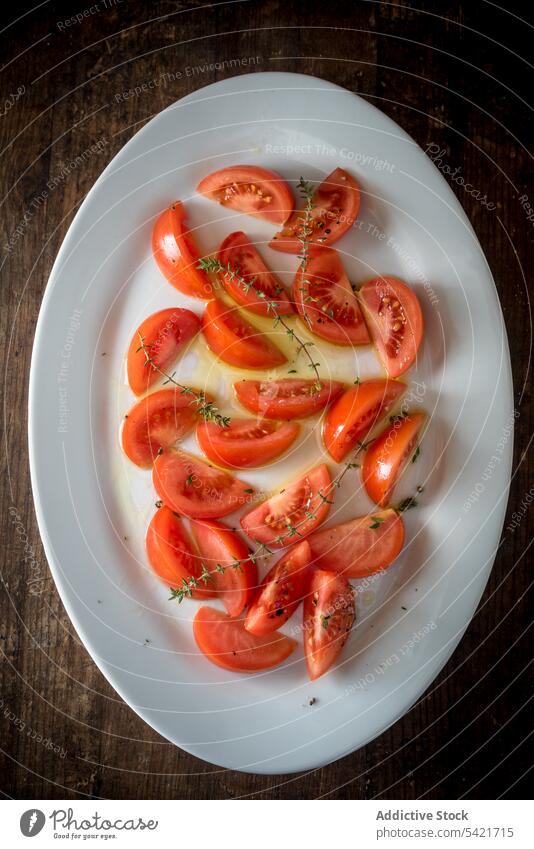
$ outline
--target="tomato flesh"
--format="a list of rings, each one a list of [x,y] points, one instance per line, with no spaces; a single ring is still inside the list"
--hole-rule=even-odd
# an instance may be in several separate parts
[[[393,277],[379,277],[364,284],[359,291],[359,297],[364,309],[371,334],[388,375],[392,378],[398,377],[410,367],[416,358],[423,336],[424,323],[421,307],[416,295],[404,282]]]
[[[304,602],[304,649],[309,678],[315,680],[324,674],[336,660],[345,644],[355,619],[355,601],[353,589],[344,577],[324,570],[315,570],[312,575],[307,595]]]
[[[343,384],[337,381],[320,380],[322,386],[319,391],[315,391],[315,380],[309,380],[286,378],[286,379],[266,381],[244,380],[234,383],[234,391],[239,402],[249,411],[270,419],[289,420],[304,418],[323,411],[343,391]]]
[[[304,239],[308,242],[308,253],[312,252],[316,246],[328,246],[337,241],[356,221],[360,206],[360,193],[358,183],[345,169],[337,168],[316,188],[312,198],[312,208],[309,221],[307,221],[303,210],[295,211],[270,243],[271,248],[279,251],[291,253],[301,253]]]
[[[249,551],[243,540],[227,526],[217,521],[191,521],[192,534],[205,567],[211,573],[208,585],[221,598],[229,615],[235,618],[241,614],[256,591],[258,580],[256,563],[249,558]]]
[[[336,251],[324,248],[320,250],[308,259],[305,268],[301,267],[296,275],[293,287],[293,294],[299,315],[311,332],[332,343],[345,346],[364,345],[370,342],[368,331],[358,301]]]
[[[260,543],[280,547],[291,545],[317,528],[326,518],[329,512],[332,495],[331,477],[327,466],[323,464],[317,466],[248,513],[241,520],[241,526],[249,537]]]
[[[207,305],[202,318],[202,331],[210,349],[218,358],[231,365],[243,368],[255,368],[262,369],[278,367],[288,361],[286,357],[270,339],[242,317],[236,308],[227,306],[217,299],[213,299]]]
[[[131,340],[127,356],[127,370],[128,382],[134,394],[141,395],[156,382],[163,378],[159,370],[167,371],[175,362],[184,349],[200,329],[200,319],[188,309],[174,308],[159,311],[147,318],[137,329]],[[147,354],[140,346],[142,338],[152,363],[147,365]]]
[[[402,518],[392,509],[356,518],[317,532],[307,538],[311,551],[313,565],[318,568],[342,574],[347,578],[361,578],[386,569],[396,558],[402,549],[405,533]]]
[[[334,460],[341,462],[356,446],[358,442],[363,442],[370,431],[390,410],[407,388],[403,383],[378,379],[363,382],[348,389],[329,409],[324,423],[323,436],[325,447]]]
[[[229,670],[239,672],[254,672],[278,666],[290,656],[297,644],[295,640],[278,633],[259,636],[253,634],[246,630],[242,619],[233,619],[221,611],[205,606],[199,609],[193,623],[193,633],[198,646],[205,656],[216,665]]]
[[[199,587],[191,590],[191,597],[197,599],[204,599],[215,595],[209,581],[205,582],[200,579],[201,571],[201,560],[194,552],[180,518],[167,507],[163,505],[154,515],[148,527],[146,538],[146,548],[149,561],[156,575],[166,584],[172,588],[180,588],[193,577],[197,580]]]
[[[241,469],[262,466],[284,454],[299,434],[299,425],[294,423],[277,424],[273,421],[232,418],[229,425],[223,428],[212,422],[198,422],[196,433],[199,446],[209,459],[222,466]]]
[[[310,575],[308,567],[311,557],[310,545],[304,540],[293,547],[273,566],[266,576],[250,608],[245,621],[245,628],[252,633],[260,635],[270,633],[280,628],[293,614],[305,595]]]
[[[190,397],[177,388],[159,390],[138,401],[129,411],[124,420],[121,437],[123,450],[132,462],[142,468],[148,468],[160,451],[171,447],[192,429],[198,418],[197,407]]]
[[[152,234],[152,249],[155,260],[161,272],[174,287],[186,295],[203,299],[213,298],[213,286],[206,272],[198,268],[200,254],[192,234],[187,226],[185,209],[181,201],[176,201],[173,205],[164,211],[157,219]]]
[[[236,211],[256,216],[275,224],[283,224],[291,213],[294,206],[292,194],[287,184],[280,175],[273,171],[255,166],[238,165],[229,168],[225,168],[212,173],[203,179],[197,187],[197,191],[208,198]]]
[[[370,498],[380,506],[385,506],[389,503],[399,478],[407,464],[416,447],[421,429],[426,417],[421,413],[415,413],[408,416],[398,418],[376,438],[366,452],[362,468],[362,476],[366,490]]]
[[[207,519],[220,518],[233,512],[250,502],[254,490],[246,483],[219,469],[216,469],[203,461],[184,452],[176,450],[164,452],[156,458],[153,468],[153,484],[162,501],[176,512],[193,519]]]
[[[259,315],[274,317],[278,315],[292,315],[294,311],[290,298],[280,280],[267,267],[257,250],[244,233],[239,231],[231,234],[222,242],[217,258],[226,271],[218,273],[219,279],[230,296],[239,304]],[[238,274],[240,281],[233,276]],[[235,274],[228,273],[228,269]]]

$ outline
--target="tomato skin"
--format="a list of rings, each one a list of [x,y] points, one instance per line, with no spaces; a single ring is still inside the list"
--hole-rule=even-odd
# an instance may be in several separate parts
[[[218,610],[205,606],[199,609],[193,622],[193,633],[198,646],[205,656],[214,664],[228,670],[239,672],[254,672],[278,666],[289,657],[297,645],[296,641],[281,634],[273,634],[262,636],[255,635],[246,630],[242,619],[237,620]]]
[[[202,318],[202,331],[209,348],[218,358],[231,365],[242,368],[254,368],[261,369],[272,368],[282,365],[287,362],[286,357],[270,339],[241,316],[236,308],[228,307],[217,299],[212,299],[207,305]]]
[[[219,469],[214,468],[198,458],[181,451],[165,451],[155,459],[153,470],[153,483],[157,493],[166,505],[176,512],[193,519],[211,519],[220,518],[233,512],[250,502],[254,490],[246,483]]]
[[[256,542],[275,547],[286,547],[301,539],[313,531],[327,518],[332,498],[332,490],[330,473],[325,463],[311,469],[301,477],[286,486],[281,492],[272,496],[241,518],[241,526],[247,535]],[[290,533],[288,522],[296,529],[297,533]]]
[[[293,296],[299,314],[308,329],[316,335],[334,344],[345,346],[364,345],[369,344],[370,339],[357,297],[354,293],[337,252],[332,248],[319,249],[307,260],[305,268],[301,266],[296,275],[293,286]]]
[[[280,175],[273,171],[256,166],[238,165],[215,171],[203,179],[197,187],[197,192],[225,206],[263,219],[275,224],[283,224],[291,213],[294,206],[293,196],[287,184]]]
[[[362,468],[362,476],[367,494],[378,505],[384,507],[389,503],[399,477],[406,466],[417,444],[419,433],[427,417],[422,413],[414,413],[396,420],[381,433],[372,443],[366,452]]]
[[[393,277],[379,277],[364,284],[359,291],[359,299],[363,306],[370,332],[388,375],[392,378],[398,377],[410,367],[416,358],[423,337],[424,321],[420,303],[415,293],[402,281]]]
[[[354,223],[358,216],[360,205],[360,193],[357,181],[345,169],[335,168],[315,190],[312,200],[313,205],[312,216],[313,233],[308,238],[308,253],[312,254],[316,247],[328,246],[336,242]],[[270,247],[279,251],[299,254],[302,250],[303,226],[305,222],[302,209],[294,212],[281,230],[270,243]]]
[[[155,222],[152,235],[152,249],[155,260],[161,272],[174,287],[186,295],[207,300],[213,296],[213,286],[206,272],[197,267],[200,255],[192,234],[188,229],[186,221],[186,214],[183,204],[177,201],[168,208],[162,212]]]
[[[240,305],[259,315],[273,318],[277,315],[293,315],[294,311],[291,300],[282,283],[273,272],[269,270],[256,248],[242,231],[238,231],[228,235],[220,246],[217,258],[225,269],[231,268],[250,288],[247,293],[244,284],[223,271],[218,276],[221,283],[232,298]],[[264,293],[265,297],[260,296],[258,292]]]
[[[186,435],[193,427],[198,420],[197,405],[191,401],[191,397],[182,393],[179,388],[159,390],[141,399],[130,409],[125,418],[121,435],[122,448],[130,460],[141,468],[149,468],[161,449],[169,448]]]
[[[191,530],[201,558],[211,575],[209,585],[222,600],[229,616],[236,617],[241,614],[254,595],[258,584],[257,566],[249,557],[249,551],[243,540],[227,526],[217,521],[197,521],[191,520]],[[223,568],[223,572],[217,570],[218,565]],[[235,566],[239,561],[240,567]]]
[[[163,371],[169,370],[185,347],[200,330],[200,319],[190,309],[172,308],[156,312],[143,321],[132,337],[127,356],[127,370],[128,382],[134,394],[139,395],[144,393],[156,382],[163,377],[154,367],[146,364],[146,353],[140,348],[141,336],[155,366]]]
[[[194,553],[180,518],[167,507],[162,506],[154,515],[148,527],[146,538],[146,548],[149,561],[156,575],[166,584],[172,588],[179,588],[192,577],[199,579],[201,571],[201,559]],[[200,585],[198,589],[192,589],[192,599],[205,599],[216,595],[209,585],[199,581]]]
[[[251,412],[269,419],[282,420],[290,420],[304,418],[322,412],[334,399],[338,397],[344,388],[343,384],[337,381],[322,380],[322,390],[312,393],[315,380],[307,380],[286,378],[279,380],[264,381],[244,380],[234,383],[234,390],[239,403]]]
[[[304,634],[304,649],[308,674],[311,681],[315,680],[324,674],[336,660],[345,644],[355,619],[355,601],[353,588],[344,577],[324,570],[316,570],[312,574],[307,595],[304,602],[303,620]]]
[[[245,628],[252,633],[259,635],[268,634],[280,628],[293,614],[305,596],[309,580],[310,574],[308,567],[311,557],[311,552],[309,544],[305,540],[293,547],[279,559],[266,576],[250,608],[245,621]]]
[[[405,536],[403,519],[392,509],[356,518],[333,527],[318,531],[307,538],[311,551],[313,567],[342,574],[345,578],[362,578],[384,570],[390,566],[401,551]]]
[[[323,429],[323,440],[327,450],[334,460],[341,462],[356,446],[358,442],[363,442],[370,431],[389,411],[405,391],[406,387],[404,383],[380,379],[361,382],[357,385],[349,388],[330,408],[326,416]]]
[[[278,426],[273,422],[232,417],[228,427],[222,428],[212,422],[198,421],[196,433],[199,446],[209,459],[221,466],[239,469],[259,467],[278,458],[288,449],[298,436],[300,429],[299,424],[289,423]]]

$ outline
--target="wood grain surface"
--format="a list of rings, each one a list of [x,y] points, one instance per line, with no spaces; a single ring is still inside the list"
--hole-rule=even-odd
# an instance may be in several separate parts
[[[507,11],[483,0],[460,2],[372,2],[257,0],[205,4],[197,2],[87,2],[3,5],[1,39],[3,64],[0,130],[2,155],[1,314],[4,394],[2,458],[2,585],[0,589],[0,647],[2,651],[0,710],[1,757],[0,788],[5,796],[20,798],[374,798],[518,798],[526,793],[532,759],[531,605],[528,594],[532,562],[529,547],[532,524],[532,384],[530,368],[532,333],[526,252],[534,227],[527,204],[534,205],[529,144],[531,78],[526,60],[532,57],[532,26],[516,17],[527,12],[527,4],[507,3]],[[142,722],[103,679],[73,629],[51,580],[35,520],[29,476],[26,432],[29,365],[37,316],[53,260],[76,210],[102,169],[133,134],[156,113],[189,92],[223,78],[256,70],[285,70],[317,75],[357,92],[397,121],[424,148],[436,144],[449,168],[448,180],[471,220],[495,278],[510,339],[517,411],[514,470],[508,516],[492,575],[476,615],[445,670],[408,714],[365,748],[323,769],[302,775],[262,777],[217,770],[173,747]],[[517,528],[505,530],[515,512],[520,517]],[[47,190],[47,181],[58,176],[54,190]],[[138,86],[137,95],[121,96]],[[78,155],[84,164],[71,166]]]

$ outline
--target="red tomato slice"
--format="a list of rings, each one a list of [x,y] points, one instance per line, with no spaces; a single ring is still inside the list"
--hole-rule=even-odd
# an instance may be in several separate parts
[[[226,290],[237,303],[260,315],[274,317],[278,315],[292,315],[294,311],[290,298],[281,281],[268,269],[260,255],[244,233],[239,231],[231,234],[224,240],[219,250],[218,259],[225,269],[230,269],[242,278],[245,284],[237,280],[230,274],[221,272],[218,277]]]
[[[255,672],[279,665],[289,657],[297,645],[296,641],[281,634],[273,634],[262,636],[256,636],[245,629],[243,620],[237,620],[218,610],[204,606],[199,609],[193,623],[193,631],[198,647],[211,662],[223,668],[239,672]]]
[[[182,451],[163,452],[156,458],[153,468],[153,484],[160,498],[173,510],[190,518],[210,519],[224,517],[250,502],[254,490],[246,483],[219,469],[216,469],[199,459]]]
[[[193,237],[186,224],[186,215],[183,205],[180,201],[176,201],[173,205],[164,211],[157,219],[152,234],[152,248],[154,257],[161,272],[173,286],[186,295],[204,299],[213,298],[213,286],[206,272],[198,268],[200,254]]]
[[[248,513],[241,520],[241,526],[248,536],[260,543],[281,547],[290,545],[313,531],[325,520],[330,508],[332,497],[331,477],[327,466],[324,464],[317,466]]]
[[[253,468],[264,465],[282,455],[294,441],[298,435],[300,428],[298,424],[290,423],[279,425],[272,421],[232,418],[229,425],[223,428],[212,422],[199,421],[196,433],[199,446],[209,459],[222,466],[233,468]]]
[[[203,179],[197,187],[197,191],[210,199],[236,211],[257,216],[276,224],[283,224],[293,210],[294,202],[290,189],[282,177],[274,171],[254,166],[238,165],[214,172]]]
[[[205,599],[216,595],[208,583],[200,579],[201,571],[201,560],[193,551],[180,518],[167,507],[163,506],[155,513],[148,527],[146,538],[146,547],[149,561],[154,571],[162,581],[172,588],[179,588],[192,577],[198,580],[200,585],[198,589],[192,589],[192,598],[199,599]]]
[[[326,248],[308,258],[305,269],[301,267],[297,272],[293,287],[293,295],[299,314],[311,332],[332,343],[347,346],[368,344],[370,340],[366,325],[358,302],[337,252]]]
[[[393,277],[379,277],[364,284],[359,291],[359,296],[365,311],[371,335],[386,369],[390,377],[395,378],[404,373],[414,362],[422,340],[424,324],[422,312],[417,296],[405,283]]]
[[[309,589],[304,602],[304,649],[308,673],[311,680],[316,680],[330,668],[339,655],[347,639],[355,619],[355,602],[353,589],[344,577],[324,570],[317,570],[312,573]]]
[[[314,566],[342,574],[347,578],[361,578],[386,569],[395,559],[402,549],[405,534],[403,521],[396,511],[391,509],[361,517],[317,532],[308,537]]]
[[[376,438],[366,452],[362,468],[362,476],[367,493],[371,499],[381,506],[385,506],[389,503],[395,487],[402,472],[414,451],[418,441],[419,433],[426,417],[421,413],[415,413],[403,418],[399,417]]]
[[[249,551],[244,541],[228,527],[217,521],[206,522],[192,521],[191,526],[192,533],[205,566],[211,576],[209,585],[221,598],[229,615],[235,617],[240,615],[253,596],[258,584],[257,566],[249,557]]]
[[[272,568],[266,576],[245,620],[245,628],[252,633],[260,635],[270,633],[281,627],[293,614],[305,595],[310,575],[308,567],[311,557],[310,547],[306,541],[302,541],[289,550]]]
[[[312,200],[313,207],[310,221],[307,226],[303,210],[295,211],[269,245],[276,250],[291,253],[300,253],[302,249],[302,241],[306,235],[306,230],[312,229],[307,239],[312,250],[315,245],[328,246],[337,241],[356,221],[360,206],[360,193],[358,183],[345,169],[336,168],[319,186],[314,193]]]
[[[136,395],[141,395],[156,382],[160,380],[162,376],[158,370],[166,371],[173,365],[187,344],[197,333],[200,327],[200,319],[190,310],[177,308],[158,311],[143,321],[136,331],[131,341],[127,356],[127,372],[129,385]],[[154,364],[148,366],[145,351],[140,348],[141,336]]]
[[[355,448],[358,442],[363,442],[370,431],[390,410],[407,388],[404,383],[377,379],[363,382],[348,389],[329,409],[324,423],[323,436],[325,447],[335,461],[341,462],[349,452]]]
[[[243,368],[254,368],[265,369],[279,366],[287,362],[286,357],[274,343],[264,334],[242,317],[236,308],[227,306],[217,299],[213,299],[207,305],[202,318],[202,331],[207,343],[211,350],[218,358],[231,365]]]
[[[339,396],[343,389],[343,384],[336,381],[321,380],[322,388],[318,391],[314,391],[315,381],[309,380],[286,378],[287,379],[265,381],[243,380],[234,384],[234,389],[237,399],[247,410],[266,418],[282,420],[291,420],[307,417],[325,410],[329,403]]]
[[[160,450],[170,448],[190,431],[198,419],[197,407],[190,397],[178,389],[164,389],[153,393],[138,401],[129,411],[125,417],[121,437],[123,450],[132,462],[143,468],[149,467]]]

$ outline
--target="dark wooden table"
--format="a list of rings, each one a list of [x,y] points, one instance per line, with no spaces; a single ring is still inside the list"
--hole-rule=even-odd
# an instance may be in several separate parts
[[[0,719],[2,793],[15,798],[200,798],[254,796],[262,798],[397,798],[520,797],[525,793],[532,761],[530,697],[529,529],[533,515],[529,452],[532,429],[531,315],[527,285],[527,245],[533,231],[534,188],[528,185],[530,170],[527,99],[533,88],[526,59],[531,58],[532,28],[518,17],[527,5],[507,2],[508,12],[485,0],[381,2],[254,0],[221,3],[99,0],[95,2],[3,5],[1,145],[2,149],[2,342],[4,357],[2,561],[0,644],[3,656]],[[510,339],[518,416],[513,479],[507,524],[518,514],[518,528],[505,530],[488,587],[469,629],[441,675],[408,714],[367,747],[330,766],[305,775],[264,777],[216,771],[161,739],[122,702],[93,664],[67,617],[48,572],[36,524],[29,481],[26,428],[28,375],[35,324],[51,265],[75,211],[103,167],[143,123],[182,95],[229,75],[272,69],[314,74],[354,90],[391,116],[423,146],[436,145],[451,168],[450,183],[474,226],[495,278]],[[114,95],[140,85],[139,95],[122,101]],[[46,193],[47,180],[67,170],[54,191]],[[103,138],[102,152],[87,156],[83,152]],[[164,75],[166,82],[153,88],[149,82]],[[459,184],[458,175],[474,188],[470,192]],[[68,165],[82,155],[83,167]]]

